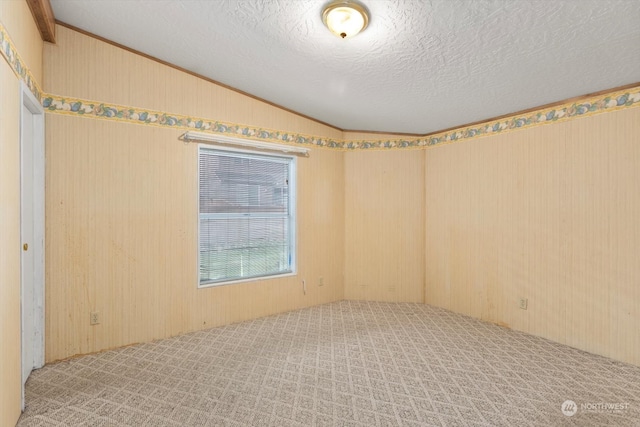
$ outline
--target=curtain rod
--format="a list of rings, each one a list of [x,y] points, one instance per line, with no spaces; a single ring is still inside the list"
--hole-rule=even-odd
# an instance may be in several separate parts
[[[290,154],[297,154],[305,157],[309,157],[310,148],[291,146],[279,144],[263,142],[248,139],[219,135],[214,135],[200,132],[188,131],[181,135],[177,138],[187,143],[192,142],[199,142],[211,144],[230,145],[251,148],[268,151],[279,152]]]

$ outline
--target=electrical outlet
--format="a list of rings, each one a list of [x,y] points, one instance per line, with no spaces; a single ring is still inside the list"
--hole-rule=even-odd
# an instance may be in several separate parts
[[[524,298],[521,297],[519,300],[519,308],[525,310],[527,310],[528,304],[528,299]]]
[[[96,325],[100,324],[100,316],[99,312],[91,312],[90,315],[90,324],[92,325]]]
[[[318,282],[318,286],[324,286],[324,277],[319,277]]]

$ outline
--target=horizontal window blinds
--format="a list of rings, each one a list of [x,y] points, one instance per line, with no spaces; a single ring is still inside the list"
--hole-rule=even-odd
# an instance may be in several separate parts
[[[293,214],[291,208],[294,204],[290,198],[292,158],[232,152],[199,147],[199,237],[200,284],[213,283],[288,273],[292,271]]]

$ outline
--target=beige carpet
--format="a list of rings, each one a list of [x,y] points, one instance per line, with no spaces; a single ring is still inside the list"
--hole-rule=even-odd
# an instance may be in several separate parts
[[[27,409],[19,421],[18,426],[435,426],[623,426],[640,425],[640,368],[592,355],[569,347],[425,305],[343,301],[92,355],[50,365],[33,373],[26,386]],[[567,399],[575,402],[576,414],[565,416],[560,407]]]

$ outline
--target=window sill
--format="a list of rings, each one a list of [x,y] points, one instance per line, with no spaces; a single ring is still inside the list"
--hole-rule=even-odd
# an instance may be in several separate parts
[[[234,284],[251,282],[269,280],[278,279],[287,277],[296,276],[298,272],[294,271],[291,272],[274,275],[255,277],[243,279],[232,280],[220,282],[207,282],[198,284],[198,289],[203,289],[221,286],[232,285]]]

